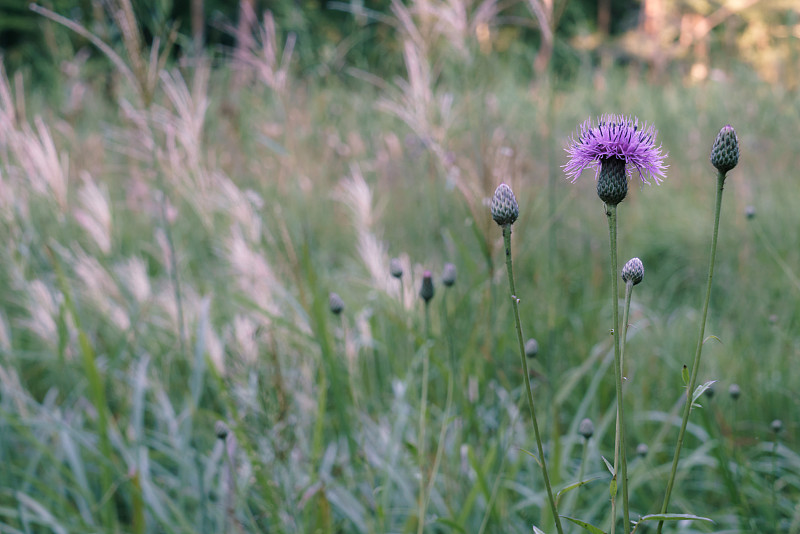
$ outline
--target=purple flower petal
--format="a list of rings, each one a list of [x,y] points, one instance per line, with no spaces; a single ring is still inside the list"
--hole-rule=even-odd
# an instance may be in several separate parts
[[[569,155],[569,162],[563,167],[568,177],[573,183],[588,166],[595,169],[596,179],[603,160],[614,157],[626,161],[626,174],[630,177],[635,169],[642,181],[649,184],[648,178],[652,178],[656,183],[660,183],[665,175],[664,160],[667,154],[662,154],[662,145],[656,146],[657,131],[654,126],[643,123],[640,129],[638,118],[607,114],[599,118],[596,125],[592,125],[591,120],[585,121],[580,127],[577,139],[573,136],[570,140],[570,145],[566,150]]]

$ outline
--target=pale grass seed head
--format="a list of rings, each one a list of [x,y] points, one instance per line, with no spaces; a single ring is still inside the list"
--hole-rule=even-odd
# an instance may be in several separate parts
[[[239,314],[234,317],[232,330],[235,343],[236,351],[240,356],[245,364],[252,365],[257,364],[259,353],[259,348],[257,336],[259,325],[253,319],[245,315]]]
[[[78,201],[81,209],[75,209],[74,216],[79,225],[84,229],[103,253],[107,255],[111,252],[112,238],[112,216],[107,189],[97,184],[87,172],[82,172],[81,177],[84,184],[78,192]]]
[[[225,241],[227,256],[234,280],[239,290],[253,300],[262,309],[272,314],[279,315],[282,310],[278,304],[276,291],[281,287],[270,264],[262,254],[254,249],[246,239],[240,227],[234,226],[229,237]]]
[[[27,299],[28,318],[22,321],[23,326],[26,327],[42,340],[51,343],[55,343],[57,339],[57,330],[56,319],[59,313],[59,308],[62,297],[60,293],[51,289],[42,281],[37,279],[30,282],[25,292]]]
[[[127,330],[130,326],[130,319],[124,308],[120,305],[121,295],[119,288],[107,270],[101,265],[97,259],[79,249],[75,254],[74,265],[75,272],[82,284],[82,292],[84,296],[102,315],[107,317],[121,330]]]
[[[138,304],[142,305],[150,299],[151,295],[151,282],[147,270],[147,264],[141,257],[132,257],[115,266],[117,276],[123,286],[133,297]]]

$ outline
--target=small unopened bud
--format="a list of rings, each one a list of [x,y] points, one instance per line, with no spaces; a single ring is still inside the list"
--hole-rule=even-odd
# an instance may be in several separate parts
[[[399,258],[391,258],[389,266],[390,273],[394,278],[401,279],[403,275],[403,267],[401,262]]]
[[[537,356],[539,349],[539,345],[537,340],[533,338],[529,338],[526,343],[524,347],[526,356],[529,358],[534,358]]]
[[[444,286],[448,287],[452,287],[455,283],[457,275],[457,270],[455,265],[451,263],[446,263],[443,268],[442,278],[442,282]]]
[[[739,157],[739,143],[735,132],[732,126],[726,124],[719,132],[714,143],[711,151],[710,160],[713,166],[720,172],[724,174],[736,167]]]
[[[333,314],[338,316],[343,311],[345,306],[344,302],[340,296],[334,292],[329,293],[329,304],[330,310]]]
[[[644,443],[641,443],[637,445],[636,452],[640,457],[646,457],[649,451],[648,445]]]
[[[422,283],[419,294],[422,299],[427,303],[433,298],[434,294],[434,287],[433,282],[432,275],[430,271],[424,271],[423,276]]]
[[[225,422],[218,420],[215,424],[214,428],[216,437],[221,440],[225,440],[229,433],[229,429]]]
[[[498,186],[493,196],[491,203],[491,212],[493,220],[500,226],[511,225],[516,221],[519,215],[519,207],[513,192],[509,186],[503,183]]]
[[[644,268],[640,259],[635,257],[628,261],[623,267],[621,276],[623,281],[626,282],[631,281],[635,285],[639,284],[643,280],[644,272]]]
[[[616,206],[626,197],[628,189],[628,181],[626,171],[626,163],[624,159],[613,157],[601,159],[601,167],[597,182],[597,192],[599,197],[605,204]]]
[[[771,422],[771,427],[772,431],[776,434],[780,433],[783,428],[783,424],[781,420],[780,419],[776,419]]]
[[[585,418],[579,423],[578,432],[583,437],[587,440],[591,438],[594,432],[594,427],[593,423],[589,418]]]
[[[710,399],[714,397],[715,391],[713,387],[714,386],[709,386],[704,392],[705,395]]]
[[[733,400],[737,400],[740,396],[741,392],[739,385],[735,383],[731,384],[728,391],[730,396]]]
[[[745,215],[747,219],[752,219],[754,218],[756,214],[756,210],[754,206],[750,205],[748,205],[745,209]]]

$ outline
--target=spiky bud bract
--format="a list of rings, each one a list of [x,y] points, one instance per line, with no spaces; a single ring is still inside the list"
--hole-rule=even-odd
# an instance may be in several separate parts
[[[390,261],[389,268],[391,276],[398,279],[401,279],[403,275],[403,267],[401,262],[399,258],[392,258]]]
[[[338,316],[343,311],[345,306],[344,302],[340,296],[334,292],[329,293],[329,306],[330,310],[333,314]]]
[[[584,418],[579,424],[578,433],[582,436],[587,440],[591,438],[594,432],[594,426],[592,421],[588,418]]]
[[[448,287],[452,287],[455,283],[457,276],[457,271],[456,266],[452,263],[446,263],[443,268],[442,277],[442,282],[444,286]]]
[[[524,347],[525,353],[528,358],[534,358],[537,356],[539,349],[539,345],[537,340],[533,338],[529,338],[526,343]]]
[[[598,196],[605,204],[612,205],[617,205],[626,197],[628,189],[628,179],[626,175],[626,166],[624,160],[616,157],[612,157],[603,159],[597,181],[597,192]]]
[[[493,220],[500,226],[512,225],[517,219],[519,215],[519,207],[517,201],[513,192],[507,184],[503,183],[498,186],[493,196],[491,203],[491,212]]]
[[[422,299],[427,303],[433,298],[434,294],[434,288],[432,275],[430,271],[424,271],[422,282],[419,294]]]
[[[732,126],[726,124],[719,132],[713,145],[710,156],[710,160],[712,164],[720,173],[724,174],[737,166],[740,154],[738,138]]]
[[[623,267],[621,275],[623,281],[626,282],[631,281],[635,285],[639,284],[643,280],[644,272],[643,264],[639,258],[636,257],[629,260]]]

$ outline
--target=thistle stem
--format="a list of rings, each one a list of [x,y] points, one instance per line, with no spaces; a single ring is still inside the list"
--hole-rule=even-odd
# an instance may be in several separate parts
[[[419,424],[418,462],[420,471],[419,486],[418,534],[422,534],[424,530],[425,516],[427,505],[425,477],[426,444],[425,441],[428,387],[429,369],[429,347],[425,346],[423,356],[423,366]],[[425,300],[425,320],[426,340],[430,340],[430,321],[429,302]]]
[[[623,500],[624,530],[625,534],[630,534],[627,465],[625,450],[625,441],[623,407],[621,357],[619,318],[618,280],[617,241],[617,206],[606,204],[606,211],[609,227],[612,286],[612,305],[615,361],[615,378],[617,401],[617,417],[615,447],[615,456],[614,460],[615,476],[619,485],[621,474]],[[613,534],[617,517],[614,509],[610,532]],[[612,500],[612,508],[615,508],[615,500]]]
[[[513,274],[511,252],[511,225],[507,224],[502,226],[505,248],[507,273],[508,277],[518,339],[519,350],[524,378],[525,388],[536,440],[542,471],[550,506],[558,533],[563,534],[563,530],[549,479],[544,453],[531,390],[529,374],[524,347],[524,340],[522,332],[518,305]]]
[[[715,206],[715,217],[713,230],[706,292],[703,307],[698,340],[686,395],[687,396],[672,465],[671,473],[668,482],[660,514],[666,513],[675,479],[679,460],[692,403],[692,397],[696,382],[704,340],[704,335],[712,283],[718,236],[722,196],[726,174],[718,171],[717,176],[717,188]],[[657,534],[662,534],[663,520],[658,523]]]

